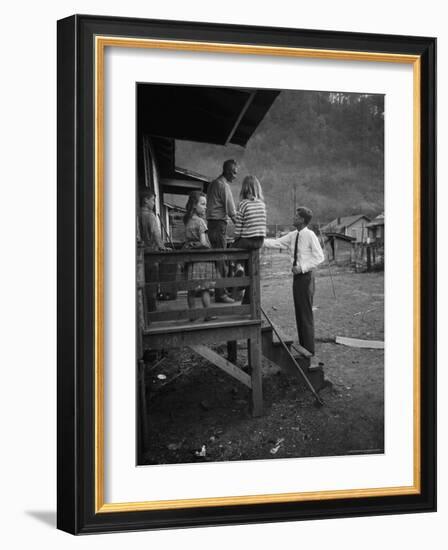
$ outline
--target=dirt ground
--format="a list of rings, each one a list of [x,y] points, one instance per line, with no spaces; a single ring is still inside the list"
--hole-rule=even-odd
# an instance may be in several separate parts
[[[324,364],[324,372],[329,384],[319,393],[326,405],[317,409],[310,393],[294,378],[264,361],[263,368],[264,416],[254,419],[250,412],[250,393],[248,389],[188,349],[170,351],[161,363],[147,367],[149,441],[139,463],[144,464],[158,464],[339,455],[384,452],[384,351],[376,349],[358,349],[335,344],[335,336],[343,336],[371,340],[384,340],[384,273],[356,273],[347,268],[332,267],[332,277],[326,265],[316,272],[316,292],[314,302],[316,337],[316,355]],[[288,260],[285,254],[269,252],[262,255],[262,306],[285,334],[296,340],[296,334]],[[240,342],[238,365],[246,364],[246,351]],[[224,354],[225,345],[218,348]]]

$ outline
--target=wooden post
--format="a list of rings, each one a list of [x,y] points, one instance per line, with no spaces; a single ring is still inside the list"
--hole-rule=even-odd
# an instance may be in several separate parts
[[[261,314],[260,309],[260,287],[259,264],[259,250],[253,250],[249,252],[248,267],[248,273],[250,281],[250,285],[249,289],[250,295],[250,303],[251,319],[260,319]],[[227,344],[227,359],[232,363],[237,363],[237,341],[229,341]],[[250,354],[250,347],[248,344],[248,354]]]
[[[251,372],[252,386],[252,410],[253,416],[261,416],[263,412],[262,377],[261,338],[261,328],[256,330],[256,335],[248,340],[248,359]],[[248,263],[249,267],[250,287],[250,295],[251,319],[261,319],[261,302],[259,263],[259,250],[251,250]]]
[[[371,271],[371,246],[367,244],[366,245],[367,265],[367,271]]]
[[[249,255],[248,268],[250,280],[250,295],[251,317],[253,319],[257,319],[257,320],[261,318],[260,303],[260,299],[261,295],[260,290],[259,257],[259,250],[251,250]]]
[[[262,364],[260,331],[257,331],[257,335],[249,340],[249,348],[248,346],[250,362],[249,365],[251,370],[252,392],[252,415],[256,417],[263,415],[263,405],[262,382]]]
[[[137,250],[137,317],[136,321],[137,327],[137,339],[136,343],[137,351],[137,358],[141,359],[144,353],[142,337],[143,331],[148,327],[148,309],[146,297],[144,259],[143,249],[140,246]]]
[[[146,396],[145,366],[144,360],[138,360],[138,377],[137,375],[138,384],[139,408],[138,406],[139,416],[139,432],[140,438],[139,453],[144,453],[148,440],[149,435],[148,430],[147,405]]]
[[[238,355],[237,340],[227,341],[227,360],[230,362],[235,364],[237,361]]]

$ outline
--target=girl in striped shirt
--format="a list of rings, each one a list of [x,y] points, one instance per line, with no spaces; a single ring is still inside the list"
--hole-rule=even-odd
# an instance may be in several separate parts
[[[262,247],[266,233],[266,208],[260,183],[255,176],[247,176],[243,181],[240,196],[240,202],[238,210],[236,214],[235,233],[235,240],[233,245],[235,248],[258,249]],[[244,275],[244,267],[240,264],[236,264],[235,276],[240,276]],[[249,303],[249,293],[246,292],[242,303],[245,304]]]
[[[266,232],[266,209],[263,195],[260,183],[255,176],[248,176],[243,180],[240,196],[240,202],[238,210],[236,214],[235,233],[235,241],[234,246],[240,248],[256,249],[262,247]]]

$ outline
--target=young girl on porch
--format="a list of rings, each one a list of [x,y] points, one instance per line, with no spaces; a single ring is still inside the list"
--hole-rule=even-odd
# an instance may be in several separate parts
[[[233,247],[254,250],[262,247],[266,233],[266,208],[261,186],[259,180],[254,176],[246,176],[242,184],[240,195],[240,204],[236,215],[235,232],[235,239]],[[244,267],[240,264],[236,264],[235,276],[240,276],[244,275]],[[242,303],[247,305],[250,301],[249,293],[246,291]]]
[[[185,231],[185,248],[190,249],[211,248],[207,233],[207,224],[205,220],[206,206],[207,204],[206,195],[199,191],[192,191],[189,196],[184,217]],[[209,289],[213,286],[217,276],[215,262],[204,262],[188,262],[186,265],[186,277],[189,281],[193,280],[198,282],[193,288],[188,290],[187,296],[188,306],[191,311],[195,308],[195,296],[198,291],[201,293],[202,304],[205,309],[205,316],[204,321],[211,321],[217,317],[208,315],[206,310],[210,307],[210,294]],[[194,317],[190,315],[190,321],[195,321]]]

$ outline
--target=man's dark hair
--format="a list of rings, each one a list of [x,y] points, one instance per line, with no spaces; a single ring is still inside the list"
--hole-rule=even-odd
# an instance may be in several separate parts
[[[150,189],[146,189],[148,190],[144,190],[140,195],[140,203],[142,207],[144,205],[146,200],[152,198],[156,196],[154,191]]]
[[[298,215],[300,215],[304,220],[306,225],[308,225],[312,218],[313,214],[312,210],[304,206],[299,206],[296,211]]]
[[[237,162],[233,159],[229,159],[225,161],[224,160],[223,167],[223,172],[226,172],[229,167],[233,165],[237,165]]]

